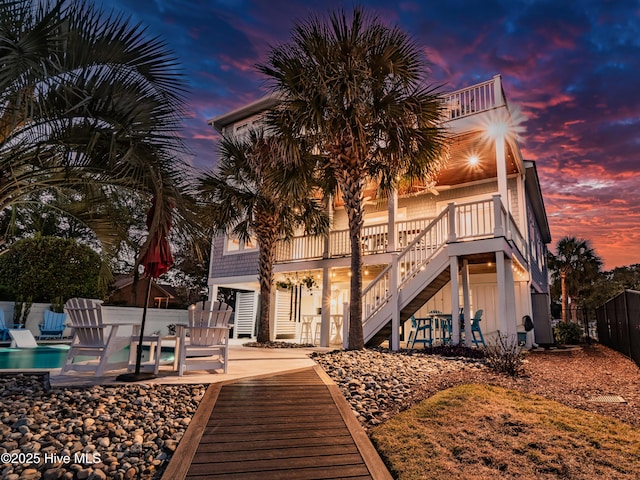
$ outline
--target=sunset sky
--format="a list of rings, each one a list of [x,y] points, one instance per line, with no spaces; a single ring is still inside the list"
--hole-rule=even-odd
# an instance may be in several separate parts
[[[637,0],[538,1],[534,0],[426,1],[403,1],[370,0],[357,2],[389,23],[402,27],[422,47],[431,63],[430,82],[444,84],[443,90],[453,90],[484,81],[499,73],[510,104],[519,106],[526,119],[520,147],[526,160],[536,160],[553,239],[550,250],[562,236],[571,235],[589,239],[607,269],[640,262],[640,5]],[[341,6],[351,11],[353,3],[324,1],[242,0],[115,0],[107,4],[149,27],[149,33],[162,37],[178,57],[190,86],[188,123],[185,134],[193,155],[193,164],[208,169],[215,163],[216,134],[205,121],[264,95],[264,79],[253,69],[256,63],[264,62],[270,46],[287,41],[294,21]]]

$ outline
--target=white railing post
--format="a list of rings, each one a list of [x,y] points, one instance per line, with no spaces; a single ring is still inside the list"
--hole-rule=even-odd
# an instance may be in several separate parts
[[[349,345],[349,341],[350,317],[349,312],[350,314],[349,302],[343,302],[343,320],[342,324],[343,332],[342,331],[343,347],[344,349],[348,349]]]
[[[449,230],[447,242],[455,242],[457,238],[456,229],[456,211],[454,203],[449,203],[447,208],[448,210],[448,222]]]
[[[494,86],[494,101],[496,107],[501,106],[505,104],[504,97],[502,93],[501,76],[502,75],[498,74],[493,76]]]
[[[502,223],[502,204],[500,195],[492,195],[493,202],[494,216],[494,237],[500,237],[504,236],[504,227]]]

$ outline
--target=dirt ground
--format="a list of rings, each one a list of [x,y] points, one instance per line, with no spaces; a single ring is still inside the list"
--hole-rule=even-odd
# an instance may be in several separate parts
[[[525,377],[513,378],[484,371],[465,371],[438,376],[435,381],[416,394],[413,400],[418,401],[432,395],[436,392],[457,385],[468,383],[478,383],[500,386],[538,395],[554,400],[569,406],[605,415],[640,428],[640,368],[630,359],[617,352],[598,344],[593,344],[565,350],[552,350],[536,349],[527,354],[525,364]],[[593,398],[604,395],[622,397],[626,403],[608,403],[589,401]]]

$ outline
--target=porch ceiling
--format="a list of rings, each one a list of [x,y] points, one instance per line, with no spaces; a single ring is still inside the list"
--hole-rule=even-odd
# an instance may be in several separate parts
[[[466,184],[484,180],[497,178],[497,167],[494,141],[479,131],[475,131],[466,134],[458,135],[452,140],[449,146],[449,158],[441,168],[434,176],[436,190],[440,187],[448,187]],[[399,191],[400,195],[413,195],[423,193],[433,193],[433,189],[420,182],[415,182],[410,185],[402,186]],[[509,142],[505,142],[505,151],[507,166],[507,175],[518,174],[518,168],[516,164],[513,147]],[[365,201],[374,202],[377,198],[376,185],[371,183],[365,188]],[[334,199],[334,207],[338,208],[345,204],[339,192]],[[472,156],[477,159],[476,163],[471,163]]]
[[[479,132],[473,132],[468,134],[457,136],[450,145],[449,159],[443,168],[435,175],[436,186],[459,185],[497,177],[497,169],[494,143]],[[507,165],[507,176],[518,172],[513,150],[510,144],[506,141],[505,150]],[[476,161],[473,165],[471,159],[475,157]]]

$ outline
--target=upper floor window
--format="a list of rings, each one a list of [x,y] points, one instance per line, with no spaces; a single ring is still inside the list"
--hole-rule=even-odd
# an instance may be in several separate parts
[[[239,253],[239,252],[255,250],[257,249],[257,244],[256,239],[252,237],[247,241],[242,241],[236,236],[232,234],[226,235],[224,253]]]

